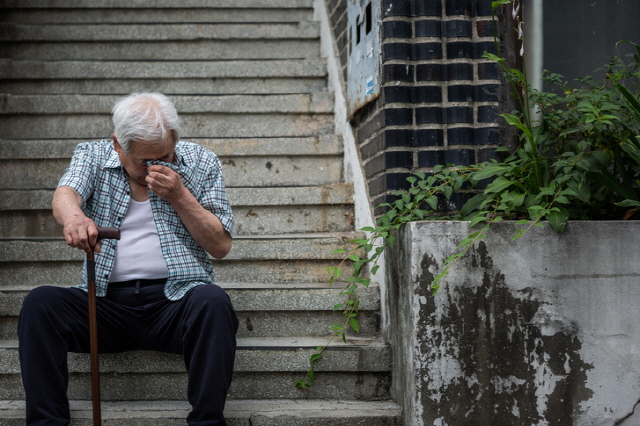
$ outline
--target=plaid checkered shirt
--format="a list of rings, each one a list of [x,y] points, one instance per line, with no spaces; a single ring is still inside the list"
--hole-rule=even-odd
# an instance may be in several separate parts
[[[76,148],[69,167],[57,186],[69,186],[76,190],[83,199],[82,210],[100,227],[119,227],[125,217],[130,201],[130,184],[111,141],[103,141],[81,143]],[[197,285],[214,283],[213,265],[207,253],[193,239],[170,204],[150,191],[149,196],[163,254],[168,268],[169,274],[165,289],[165,295],[170,300],[179,300],[192,288]],[[181,141],[176,144],[173,168],[180,176],[184,184],[204,208],[215,214],[220,220],[224,228],[233,236],[234,219],[225,189],[220,162],[216,155],[200,145]],[[95,254],[97,295],[101,297],[106,295],[109,277],[114,264],[117,244],[117,240],[103,240],[101,252]],[[84,267],[82,288],[87,289],[87,275]]]

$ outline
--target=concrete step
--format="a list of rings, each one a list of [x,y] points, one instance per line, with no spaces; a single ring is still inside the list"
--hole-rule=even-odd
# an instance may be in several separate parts
[[[238,339],[234,377],[228,396],[238,399],[320,398],[345,399],[389,399],[390,348],[379,340],[353,338],[346,343],[333,340],[322,359],[315,364],[319,382],[308,390],[295,389],[295,381],[303,377],[308,368],[309,357],[316,351],[316,347],[328,343],[325,338],[289,337],[288,338]],[[186,376],[182,359],[178,355],[149,351],[132,351],[118,354],[104,354],[100,356],[102,399],[116,401],[141,399],[156,400],[181,400],[186,396]],[[19,376],[19,366],[16,341],[1,341],[0,349],[0,399],[23,399],[23,392]],[[69,353],[70,382],[68,396],[72,399],[90,399],[89,355]]]
[[[314,11],[311,7],[303,8],[274,8],[270,9],[260,8],[221,8],[215,7],[219,2],[208,7],[195,10],[190,7],[170,9],[155,9],[147,8],[139,9],[133,14],[130,9],[116,8],[108,8],[92,9],[23,9],[25,8],[3,10],[4,22],[39,24],[53,24],[112,23],[110,24],[141,23],[157,24],[164,23],[173,24],[177,22],[186,23],[251,23],[296,22],[311,20]]]
[[[346,232],[353,229],[353,205],[334,205],[328,206],[317,205],[313,206],[300,206],[264,207],[260,206],[248,207],[233,207],[236,222],[235,231],[235,236],[276,235],[284,232],[293,233],[322,232]],[[26,211],[12,210],[10,211],[0,211],[0,238],[41,237],[48,238],[62,235],[62,228],[55,221],[50,210],[32,210]]]
[[[236,186],[297,186],[326,185],[338,183],[342,180],[342,160],[340,156],[316,156],[312,157],[296,156],[289,157],[229,157],[221,159],[225,182],[229,182]],[[69,165],[69,161],[65,159],[52,159],[50,160],[14,160],[0,161],[0,189],[31,189],[54,188]],[[11,181],[12,177],[20,175],[25,177],[19,181]]]
[[[153,61],[45,61],[0,59],[0,93],[27,94],[114,94],[122,96],[137,91],[158,91],[170,95],[190,94],[199,95],[207,94],[211,95],[313,93],[325,91],[326,86],[326,65],[322,59],[285,59],[210,61],[190,61],[187,67],[184,63]],[[307,55],[297,54],[295,46],[283,46],[284,56],[301,57]],[[300,46],[300,51],[309,52],[307,45]]]
[[[271,113],[257,114],[248,113],[242,114],[202,114],[182,114],[182,127],[183,139],[219,137],[224,138],[258,138],[287,137],[304,137],[333,134],[333,117],[328,114],[275,114]],[[76,114],[32,116],[26,115],[0,115],[0,126],[3,130],[3,137],[10,139],[61,139],[71,137],[87,140],[97,140],[110,137],[113,131],[113,125],[108,115],[99,115],[91,116]]]
[[[192,138],[191,141],[199,144],[214,152],[222,158],[234,156],[277,156],[288,155],[293,156],[316,155],[328,155],[343,154],[341,140],[333,135],[321,134],[301,137],[247,138]],[[35,140],[23,139],[0,139],[0,160],[28,160],[60,158],[70,160],[76,145],[87,140],[85,139],[39,139]],[[233,186],[233,182],[227,182],[227,187]]]
[[[331,334],[330,325],[344,322],[341,312],[333,310],[334,305],[345,301],[345,296],[339,296],[339,292],[344,283],[337,283],[332,288],[326,283],[296,284],[278,287],[273,284],[243,284],[221,283],[231,298],[240,322],[238,338],[285,338],[291,336],[324,337],[328,338]],[[16,338],[17,328],[17,318],[24,298],[30,289],[43,283],[31,282],[18,286],[11,286],[6,282],[0,289],[0,339],[12,340]],[[358,319],[360,326],[360,333],[349,333],[350,337],[373,338],[379,335],[380,310],[379,288],[373,284],[368,290],[362,292]]]
[[[276,236],[260,238],[244,237],[236,237],[231,253],[223,260],[214,260],[214,266],[217,282],[238,283],[263,283],[292,284],[328,282],[327,267],[336,267],[342,258],[337,254],[331,254],[333,250],[340,248],[347,250],[354,246],[349,240],[362,237],[362,233],[322,233],[320,234],[293,234],[286,236]],[[82,269],[83,253],[68,247],[60,238],[40,241],[36,239],[10,240],[0,240],[0,282],[21,285],[25,283],[37,283],[55,285],[67,285],[79,282]],[[343,276],[349,276],[351,272],[350,266],[345,266]]]
[[[123,96],[136,92],[143,92],[156,91],[169,95],[200,95],[204,94],[215,95],[240,94],[275,94],[308,93],[320,92],[326,90],[326,80],[322,77],[270,78],[210,78],[205,75],[194,78],[183,79],[175,78],[108,79],[103,79],[23,80],[0,80],[0,93],[25,94],[115,94]]]
[[[331,185],[304,187],[275,188],[267,187],[258,188],[252,187],[227,187],[227,193],[232,206],[236,208],[268,206],[272,207],[291,206],[340,205],[352,203],[352,185],[347,183],[340,183]],[[50,210],[54,189],[40,190],[9,190],[0,190],[0,211],[13,210]]]
[[[18,60],[102,60],[106,61],[129,60],[136,61],[153,60],[180,61],[186,70],[189,61],[218,60],[307,58],[319,58],[320,50],[318,41],[309,39],[286,39],[258,40],[194,40],[187,43],[180,41],[166,41],[144,42],[129,41],[125,42],[41,42],[33,43],[27,42],[17,43],[7,42],[0,44],[0,57]]]
[[[100,23],[100,25],[90,24],[42,24],[0,23],[0,41],[7,42],[49,42],[102,41],[118,42],[141,41],[158,41],[177,40],[182,41],[199,40],[231,40],[246,39],[257,40],[280,39],[317,39],[319,35],[319,23],[312,21],[294,22],[242,23],[150,23],[116,24]]]
[[[283,338],[292,336],[303,335],[309,337],[319,337],[328,338],[330,334],[330,325],[343,322],[341,314],[328,311],[240,311],[236,312],[240,322],[237,338]],[[348,335],[352,337],[366,337],[371,338],[379,336],[380,322],[380,316],[378,311],[360,311],[357,318],[361,329],[357,334],[349,330]],[[0,317],[0,339],[16,339],[18,317]]]
[[[340,254],[330,253],[334,250],[339,248],[348,249],[354,245],[349,241],[354,238],[362,238],[362,233],[339,233],[297,234],[248,237],[238,237],[234,239],[233,247],[225,259],[227,261],[257,260],[261,261],[276,260],[316,259],[321,260],[334,260],[343,258]],[[56,261],[65,262],[82,260],[84,252],[67,246],[62,238],[41,239],[37,238],[26,238],[22,239],[0,239],[0,262],[41,262]]]
[[[343,401],[309,400],[304,401],[288,400],[228,400],[225,409],[225,416],[230,426],[401,426],[400,408],[393,401]],[[182,423],[191,408],[188,403],[181,401],[136,401],[132,402],[105,402],[101,404],[102,412],[102,419],[110,424],[121,426],[172,426]],[[24,424],[24,403],[17,401],[0,401],[0,423],[5,426],[16,426]],[[92,426],[92,409],[89,401],[70,401],[72,421],[70,426]]]
[[[54,3],[49,0],[0,0],[0,7],[7,8],[44,9],[93,9],[116,8],[134,9],[149,8],[149,3],[143,0],[56,0]],[[249,8],[271,9],[276,8],[308,8],[313,6],[313,0],[216,0],[215,5],[216,8],[242,9]],[[162,9],[181,9],[185,8],[192,9],[206,9],[211,8],[211,0],[184,0],[180,2],[176,2],[171,0],[157,0],[153,2],[153,8]]]
[[[278,113],[317,113],[326,114],[332,112],[333,105],[333,94],[325,92],[308,94],[242,95],[198,96],[173,96],[172,100],[181,115],[198,114],[205,114]],[[19,95],[1,94],[0,99],[0,114],[58,115],[63,114],[85,114],[89,115],[102,114],[110,115],[114,104],[120,96],[108,95]]]
[[[335,313],[327,311],[236,311],[240,322],[240,327],[237,334],[237,338],[281,338],[299,335],[303,335],[309,337],[328,338],[330,334],[329,326],[343,321],[340,313]],[[349,337],[367,337],[372,338],[379,335],[380,323],[380,316],[378,311],[361,311],[357,317],[360,327],[360,333],[348,332]],[[0,339],[16,339],[18,317],[0,317]]]
[[[268,60],[192,61],[188,63],[160,61],[96,61],[92,60],[76,61],[66,61],[18,60],[0,59],[0,79],[36,79],[40,80],[75,79],[108,80],[131,79],[190,79],[207,78],[211,79],[226,78],[230,79],[271,78],[326,77],[326,65],[324,60],[318,59],[269,59]]]
[[[329,280],[327,268],[338,266],[339,260],[333,259],[294,259],[272,260],[239,260],[230,261],[224,260],[214,261],[215,275],[217,282],[242,282],[257,283],[268,282],[280,284],[288,284],[324,282]],[[75,261],[58,261],[54,260],[34,262],[5,262],[0,269],[0,282],[16,283],[21,282],[35,282],[54,285],[67,285],[71,283],[78,283],[82,270],[82,261],[79,259]],[[346,265],[343,269],[343,276],[349,276],[352,272],[350,267]]]
[[[271,284],[247,284],[221,283],[219,286],[223,287],[233,302],[234,309],[238,311],[332,311],[335,304],[344,302],[344,297],[339,296],[340,290],[345,287],[345,283],[338,283],[334,286],[330,286],[326,283],[316,283],[304,285],[277,287]],[[12,285],[8,283],[2,283],[0,290],[0,316],[18,316],[23,301],[30,290],[41,284],[33,282],[20,285]],[[375,311],[380,309],[379,288],[372,286],[362,293],[360,300],[360,310],[365,311]]]
[[[270,188],[229,188],[228,193],[233,209],[236,222],[235,232],[237,236],[316,232],[347,232],[353,229],[353,214],[351,184],[335,184],[322,186]],[[51,210],[52,190],[0,190],[0,238],[33,237],[60,237],[62,230],[53,217]]]

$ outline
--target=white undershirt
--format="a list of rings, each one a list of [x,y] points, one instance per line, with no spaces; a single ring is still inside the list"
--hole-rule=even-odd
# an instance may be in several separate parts
[[[157,228],[153,216],[150,200],[141,202],[131,199],[128,210],[120,227],[121,235],[120,239],[117,243],[115,262],[108,282],[116,282],[140,279],[160,279],[168,277],[168,268],[161,249]]]

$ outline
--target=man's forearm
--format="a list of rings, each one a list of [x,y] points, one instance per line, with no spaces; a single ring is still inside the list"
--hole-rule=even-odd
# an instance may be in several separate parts
[[[83,201],[81,197],[74,188],[66,186],[60,186],[54,193],[52,204],[53,213],[54,217],[59,224],[63,226],[63,232],[66,242],[69,246],[87,251],[93,248],[96,252],[100,252],[100,245],[97,241],[98,232],[95,223],[85,215],[81,208]]]
[[[60,186],[54,193],[52,204],[52,208],[54,217],[59,224],[63,226],[68,222],[74,218],[85,216],[81,209],[82,203],[82,199],[78,193],[73,188],[66,186]]]
[[[224,258],[230,251],[232,244],[232,239],[230,235],[224,228],[221,222],[217,216],[203,207],[189,191],[185,189],[184,195],[171,202],[172,206],[177,212],[186,228],[196,243],[209,253],[214,257],[220,259]]]

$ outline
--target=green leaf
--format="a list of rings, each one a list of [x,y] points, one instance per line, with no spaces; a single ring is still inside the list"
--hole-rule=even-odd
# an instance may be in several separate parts
[[[358,322],[355,318],[351,318],[349,322],[352,329],[357,333],[360,331],[360,327]]]
[[[322,354],[316,353],[317,354],[313,354],[310,358],[310,362],[312,363],[316,363],[315,362],[322,358]]]
[[[569,214],[567,210],[563,208],[553,209],[551,212],[547,213],[546,218],[549,222],[552,227],[558,234],[563,231],[567,223],[569,216]]]
[[[459,214],[464,218],[470,214],[478,208],[482,203],[484,201],[488,198],[486,194],[477,194],[466,202],[463,206]]]
[[[426,201],[429,206],[434,210],[437,210],[438,200],[437,196],[433,195],[432,195],[428,197],[427,197]]]
[[[631,200],[628,199],[618,203],[615,203],[615,205],[622,207],[631,207],[640,208],[640,203],[639,201]]]
[[[485,51],[482,56],[482,57],[496,62],[501,63],[505,62],[505,59],[498,56],[489,52]],[[495,2],[493,3],[497,3],[499,2]]]

